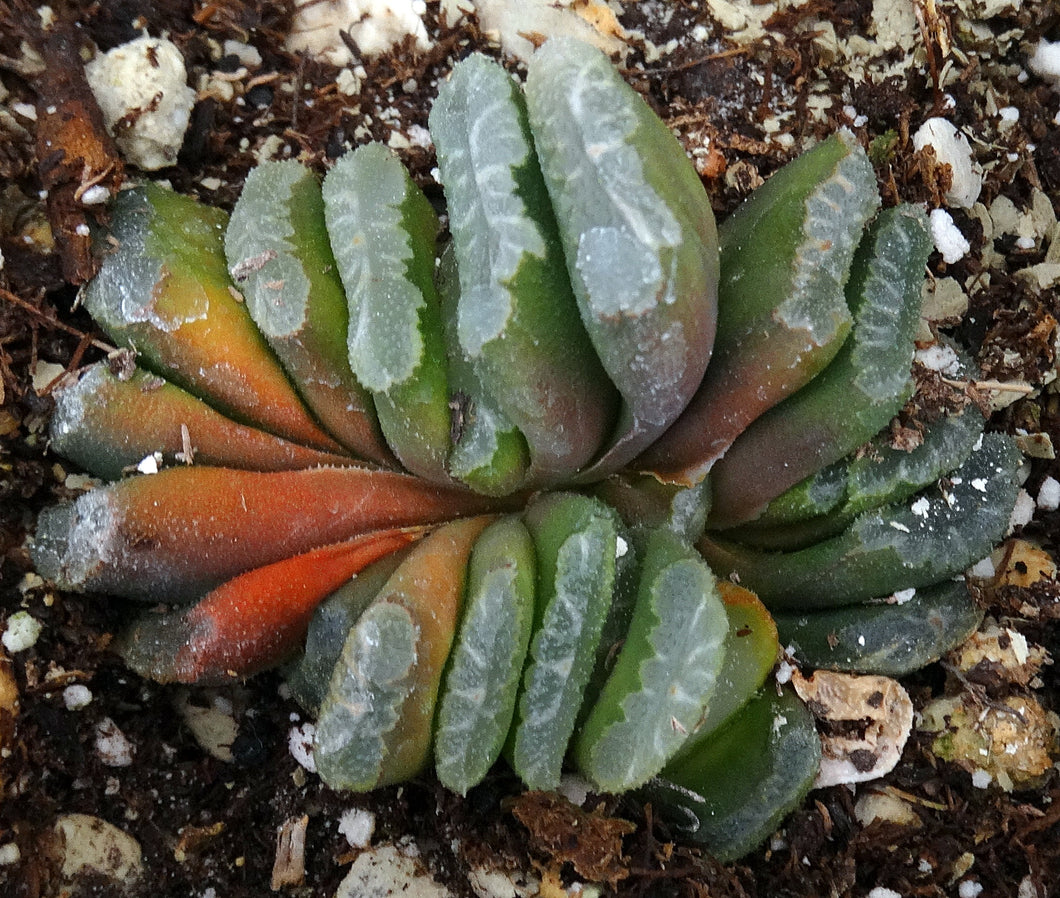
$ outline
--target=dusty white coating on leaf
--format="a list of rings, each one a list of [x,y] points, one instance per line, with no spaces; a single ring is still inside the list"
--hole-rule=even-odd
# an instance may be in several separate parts
[[[323,186],[328,230],[350,306],[350,365],[359,381],[370,390],[382,393],[409,380],[420,363],[424,341],[419,331],[419,313],[425,297],[409,279],[392,274],[404,271],[414,255],[409,235],[402,225],[402,205],[408,189],[407,177],[399,161],[385,148],[373,143],[343,157],[327,176]]]
[[[508,283],[516,274],[526,255],[545,258],[545,241],[519,193],[515,171],[531,162],[530,151],[512,99],[513,86],[506,74],[482,57],[472,57],[456,69],[452,80],[442,85],[429,122],[439,150],[439,159],[458,256],[461,293],[458,308],[458,333],[462,349],[471,357],[479,356],[484,344],[501,336],[513,312],[513,300]]]
[[[557,41],[545,45],[538,53],[525,89],[532,105],[543,111],[561,104],[570,110],[562,116],[542,111],[534,120],[534,133],[547,177],[553,181],[561,180],[567,185],[563,195],[551,194],[558,219],[581,235],[576,251],[575,267],[587,282],[587,302],[598,317],[636,316],[675,299],[658,260],[661,250],[679,247],[683,236],[681,226],[668,206],[647,179],[641,154],[631,141],[639,121],[628,103],[616,103],[611,65],[603,54],[570,53],[571,42]],[[627,275],[624,284],[609,278],[609,270],[618,264]]]

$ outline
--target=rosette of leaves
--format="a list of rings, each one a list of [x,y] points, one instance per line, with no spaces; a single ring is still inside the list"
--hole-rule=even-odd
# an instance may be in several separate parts
[[[810,716],[796,696],[765,686],[783,635],[811,664],[900,674],[934,660],[978,623],[977,611],[956,576],[1004,535],[1015,496],[1018,453],[972,409],[934,422],[911,453],[889,447],[885,428],[914,391],[910,371],[923,271],[930,245],[923,211],[903,206],[881,211],[872,167],[851,135],[838,134],[779,171],[716,231],[709,201],[680,144],[596,50],[558,39],[536,53],[523,89],[497,64],[475,55],[455,66],[429,117],[447,202],[447,237],[432,206],[387,148],[363,145],[338,161],[322,181],[296,161],[265,163],[251,173],[232,216],[151,184],[119,195],[100,275],[85,288],[84,305],[115,342],[136,352],[135,371],[92,365],[58,394],[52,448],[109,482],[42,515],[32,550],[40,572],[62,586],[177,606],[143,613],[118,642],[129,666],[159,681],[218,682],[284,662],[294,695],[317,715],[316,767],[332,787],[367,790],[433,769],[445,785],[464,794],[503,756],[530,788],[552,788],[569,764],[605,792],[643,791],[685,837],[731,859],[755,846],[812,785],[820,750]],[[137,475],[147,457],[165,470]]]

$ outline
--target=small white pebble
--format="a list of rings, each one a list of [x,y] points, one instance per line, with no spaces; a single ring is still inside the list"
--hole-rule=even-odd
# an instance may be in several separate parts
[[[903,898],[903,896],[898,892],[885,887],[878,886],[875,887],[868,893],[867,898]]]
[[[968,140],[949,120],[939,117],[927,119],[913,136],[913,146],[918,152],[931,145],[938,163],[949,165],[951,170],[951,185],[945,196],[948,205],[971,209],[978,198],[982,187],[982,171],[973,158],[973,152]]]
[[[197,94],[188,86],[184,59],[178,47],[170,41],[143,36],[109,50],[86,64],[85,74],[102,112],[105,124],[114,133],[117,144],[129,161],[145,170],[155,170],[175,164]]]
[[[98,184],[90,187],[81,194],[81,203],[84,205],[99,205],[107,202],[111,194],[109,188],[103,185]]]
[[[134,747],[125,735],[110,718],[105,718],[97,725],[95,746],[100,759],[105,765],[113,767],[127,767],[133,763]]]
[[[953,348],[939,343],[934,343],[922,349],[918,349],[915,354],[916,360],[930,370],[936,371],[946,374],[958,374],[958,356]]]
[[[564,797],[573,804],[580,807],[585,803],[592,789],[591,784],[582,777],[571,774],[563,774],[555,792]]]
[[[987,480],[983,478],[976,478],[971,481],[971,486],[976,490],[982,492],[986,492],[987,488]]]
[[[1051,42],[1043,39],[1039,41],[1032,56],[1028,62],[1029,68],[1042,79],[1060,87],[1060,42]]]
[[[1021,489],[1017,495],[1016,501],[1010,519],[1009,526],[1012,528],[1028,525],[1033,518],[1036,507],[1035,502],[1025,490]]]
[[[1015,122],[1019,120],[1020,116],[1020,112],[1018,108],[1014,106],[1010,106],[999,109],[998,113],[1001,120],[1005,122]]]
[[[337,831],[346,838],[350,846],[354,848],[367,848],[371,842],[375,826],[375,815],[367,810],[356,808],[352,808],[345,811],[340,818]]]
[[[19,862],[21,859],[21,853],[17,843],[11,842],[0,846],[0,866],[9,866]]]
[[[290,752],[297,762],[310,773],[316,773],[315,759],[312,751],[315,738],[315,726],[310,723],[306,723],[299,727],[292,727],[288,734],[288,744]]]
[[[930,509],[930,500],[926,497],[922,496],[915,500],[910,507],[912,513],[920,517],[926,518]]]
[[[80,710],[88,706],[93,701],[93,695],[91,691],[88,687],[81,684],[73,684],[65,688],[63,692],[63,698],[66,709],[73,711]]]
[[[1042,483],[1036,501],[1039,508],[1045,511],[1056,511],[1060,506],[1060,482],[1051,476],[1047,476]]]
[[[160,464],[162,460],[161,453],[156,452],[147,456],[137,464],[136,469],[139,473],[149,475],[158,473]]]
[[[916,595],[916,588],[908,588],[894,592],[893,597],[895,604],[903,605],[910,601]]]
[[[418,124],[408,126],[407,135],[409,141],[412,146],[428,149],[434,145],[428,129]]]
[[[959,884],[958,893],[959,898],[977,898],[983,890],[983,886],[976,880],[964,880]]]
[[[972,782],[973,786],[979,789],[987,789],[992,782],[992,777],[990,773],[985,770],[977,769],[972,775]]]
[[[12,111],[21,116],[35,122],[37,118],[36,109],[33,104],[20,102],[13,102],[11,106]]]
[[[978,579],[990,579],[995,575],[996,569],[992,559],[988,556],[978,562],[968,569],[969,576]]]
[[[27,611],[18,611],[8,619],[6,627],[0,640],[9,653],[14,654],[21,652],[33,646],[36,642],[43,628],[42,624]]]
[[[237,41],[229,39],[224,41],[223,48],[224,55],[233,55],[237,57],[241,64],[250,68],[255,68],[261,65],[262,59],[259,51],[253,46]]]
[[[971,248],[969,243],[954,223],[952,218],[948,212],[942,209],[933,209],[930,215],[930,224],[932,236],[934,243],[947,265],[955,264],[967,254]]]

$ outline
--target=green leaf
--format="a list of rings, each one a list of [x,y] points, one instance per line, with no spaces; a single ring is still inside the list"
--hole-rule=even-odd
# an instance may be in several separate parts
[[[771,500],[817,470],[848,455],[886,426],[912,393],[911,367],[926,261],[932,246],[925,213],[916,207],[902,206],[880,212],[862,240],[855,257],[846,291],[854,322],[852,331],[829,366],[798,392],[760,416],[739,437],[710,471],[713,502],[708,526],[724,529],[757,518]]]
[[[447,481],[446,462],[449,450],[450,417],[445,345],[439,298],[433,282],[438,219],[427,199],[411,180],[396,156],[380,144],[368,144],[342,157],[327,175],[323,188],[327,229],[349,304],[348,362],[360,382],[373,393],[379,422],[388,443],[405,468],[417,475],[436,482]]]
[[[675,757],[675,761],[697,750],[697,746],[749,702],[764,684],[776,665],[780,652],[776,626],[772,617],[760,600],[751,592],[722,579],[718,584],[718,591],[725,608],[728,625],[723,665],[718,677],[718,684],[702,719]]]
[[[195,463],[260,471],[281,470],[353,463],[351,458],[312,449],[230,419],[190,393],[141,368],[121,379],[110,372],[106,362],[91,365],[75,384],[58,388],[53,393],[57,405],[50,426],[51,449],[96,475],[114,481],[155,451],[161,453],[163,464]],[[186,439],[190,441],[191,457],[187,455]]]
[[[500,407],[484,384],[476,367],[462,354],[457,335],[457,323],[460,286],[456,272],[456,259],[451,243],[443,253],[439,264],[438,283],[449,355],[449,375],[452,448],[448,460],[448,473],[475,491],[485,495],[500,496],[511,494],[525,485],[530,464],[530,450],[522,433]]]
[[[532,540],[523,522],[510,516],[493,523],[481,535],[473,548],[468,568],[465,609],[445,680],[437,715],[434,753],[438,779],[447,787],[463,795],[483,779],[502,751],[514,714],[519,683],[526,657],[533,623],[536,574],[536,562]]]
[[[770,609],[804,610],[852,604],[907,588],[919,588],[948,579],[982,558],[1006,532],[1017,495],[1020,453],[1006,436],[989,433],[961,467],[948,477],[949,484],[923,492],[910,502],[886,506],[860,516],[842,535],[791,553],[762,552],[706,537],[697,546],[719,576],[737,575],[741,584],[755,592]]]
[[[761,548],[788,550],[805,546],[841,532],[861,513],[884,505],[902,501],[961,465],[982,435],[985,421],[977,409],[970,407],[962,411],[944,415],[927,426],[921,444],[909,451],[892,447],[890,431],[886,430],[870,444],[869,448],[821,470],[775,499],[758,520],[726,532],[728,538]]]
[[[410,778],[422,770],[430,758],[433,716],[440,682],[453,639],[462,602],[467,561],[473,544],[490,519],[474,518],[447,524],[417,545],[390,578],[347,637],[318,717],[314,756],[320,776],[332,788],[365,791]]]
[[[559,227],[569,273],[583,321],[602,364],[623,397],[623,409],[611,447],[584,476],[597,479],[619,468],[648,446],[681,412],[703,377],[714,335],[718,271],[717,240],[711,206],[696,172],[673,135],[598,50],[572,39],[555,38],[542,45],[529,64],[526,93],[531,129]]]
[[[821,745],[810,712],[794,694],[786,689],[779,697],[774,689],[766,688],[693,754],[668,767],[640,793],[682,840],[701,845],[723,863],[735,861],[762,843],[810,790],[820,767]]]
[[[312,713],[316,713],[327,693],[332,673],[338,663],[347,637],[364,612],[372,604],[391,576],[411,550],[400,550],[370,565],[326,599],[315,610],[308,629],[304,653],[285,671],[285,678],[295,700]]]
[[[86,308],[114,341],[137,352],[141,364],[196,395],[230,418],[314,448],[341,453],[341,447],[314,422],[240,300],[228,272],[223,247],[226,214],[151,183],[119,194],[112,205],[112,237],[117,249],[105,257],[99,274],[88,284],[83,295]]]
[[[658,773],[698,723],[713,692],[724,655],[727,620],[715,590],[713,576],[696,552],[671,532],[656,529],[647,540],[633,620],[615,666],[576,741],[574,751],[578,767],[601,791],[619,793],[637,787]]]
[[[872,167],[852,136],[842,133],[827,139],[777,172],[745,201],[720,229],[721,265],[718,306],[718,331],[712,362],[685,413],[637,464],[665,479],[687,484],[698,483],[738,436],[758,416],[809,382],[834,358],[853,324],[844,293],[856,246],[880,202]]]
[[[320,185],[315,175],[295,160],[263,162],[249,173],[226,230],[225,249],[230,270],[243,292],[249,311],[306,402],[325,427],[357,455],[373,461],[392,464],[393,459],[379,431],[371,397],[357,381],[348,362],[345,337],[348,320],[347,302],[329,244]]]
[[[559,783],[562,764],[591,672],[614,585],[617,533],[614,514],[599,502],[576,494],[557,493],[545,496],[530,506],[525,515],[525,523],[533,538],[538,560],[537,600],[534,634],[520,694],[515,726],[506,749],[513,767],[530,789],[552,789]]]
[[[531,483],[540,487],[571,477],[594,457],[610,433],[617,398],[583,328],[567,274],[554,218],[532,144],[522,92],[498,64],[476,53],[456,65],[449,80],[442,84],[429,119],[447,199],[450,227],[459,273],[459,300],[449,321],[451,350],[467,359],[499,409],[525,437],[531,454]]]
[[[977,629],[983,618],[983,611],[971,597],[966,582],[960,580],[943,582],[917,591],[905,600],[819,611],[795,612],[776,615],[776,623],[784,644],[792,646],[798,659],[810,667],[894,676],[902,676],[932,663],[963,642]]]
[[[593,487],[593,493],[617,511],[628,527],[666,528],[689,543],[694,543],[703,533],[711,503],[710,481],[706,480],[693,487],[662,483],[650,475],[640,475],[620,471]]]

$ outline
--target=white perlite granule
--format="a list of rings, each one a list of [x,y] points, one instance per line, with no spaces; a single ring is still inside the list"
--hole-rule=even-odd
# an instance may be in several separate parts
[[[288,744],[290,752],[297,762],[310,773],[316,773],[315,760],[313,754],[313,748],[315,736],[315,726],[310,723],[306,723],[299,727],[292,727],[288,734]]]
[[[937,117],[926,120],[913,136],[913,146],[918,152],[930,145],[933,149],[937,162],[950,166],[952,177],[951,185],[945,196],[949,205],[962,208],[971,208],[978,198],[982,187],[982,170],[974,160],[971,146],[965,136],[950,122],[944,118]]]
[[[91,691],[88,687],[81,684],[73,684],[65,688],[63,692],[63,698],[66,709],[73,711],[80,710],[88,706],[93,701],[93,695]]]
[[[1056,86],[1060,87],[1060,42],[1051,42],[1043,39],[1039,41],[1032,56],[1028,62],[1029,68],[1038,76]]]
[[[144,170],[155,170],[175,164],[195,100],[195,91],[188,86],[184,60],[178,48],[171,41],[148,37],[141,37],[113,49],[86,64],[85,71],[89,85],[101,109],[106,126],[111,132],[119,121],[124,123],[120,133],[115,135],[116,142],[128,161]]]
[[[1048,475],[1043,481],[1039,489],[1036,502],[1038,507],[1045,511],[1056,511],[1060,506],[1060,482]]]
[[[341,35],[346,32],[362,56],[375,57],[388,51],[408,37],[414,38],[416,49],[421,52],[428,50],[430,43],[422,17],[426,12],[426,4],[421,0],[298,0],[286,44],[287,51],[305,53],[341,67],[357,61]]]
[[[42,624],[28,612],[20,611],[14,614],[8,619],[6,627],[0,640],[7,651],[13,655],[34,646],[42,630]]]
[[[937,250],[941,253],[946,264],[951,265],[963,258],[970,250],[970,245],[956,225],[948,212],[942,209],[934,209],[930,215],[930,225],[932,237]]]
[[[368,811],[360,808],[350,808],[343,813],[338,824],[338,832],[345,837],[350,846],[354,848],[366,848],[371,842],[375,827],[375,815]]]

